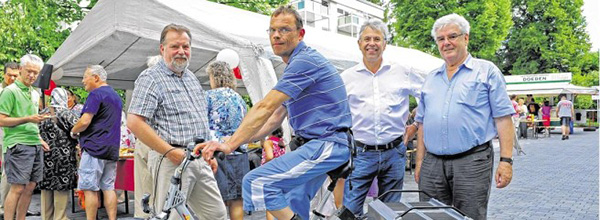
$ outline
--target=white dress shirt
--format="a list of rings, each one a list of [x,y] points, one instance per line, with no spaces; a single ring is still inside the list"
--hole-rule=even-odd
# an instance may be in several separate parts
[[[388,63],[384,60],[381,66],[377,72],[373,73],[366,68],[363,62],[344,71],[341,76],[345,84],[352,116],[352,128],[355,140],[356,140],[368,145],[379,145],[388,143],[399,137],[405,132],[405,126],[409,113],[409,95],[419,98],[424,79],[424,75],[416,69],[398,64]]]

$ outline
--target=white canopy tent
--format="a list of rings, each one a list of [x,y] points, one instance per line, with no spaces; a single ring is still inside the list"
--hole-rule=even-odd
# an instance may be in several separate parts
[[[276,74],[280,75],[285,67],[279,57],[275,56],[272,52],[266,30],[269,24],[269,17],[220,4],[201,0],[197,1],[173,0],[102,0],[96,5],[50,59],[48,63],[54,65],[54,75],[63,77],[56,82],[61,85],[81,86],[81,78],[87,65],[96,64],[103,65],[109,74],[108,81],[113,87],[130,90],[139,73],[146,68],[146,57],[159,54],[159,39],[162,28],[169,23],[181,24],[190,28],[192,35],[192,56],[189,68],[200,80],[203,85],[208,87],[208,78],[205,72],[206,65],[214,59],[219,51],[226,48],[234,49],[240,56],[240,66],[243,78],[243,85],[254,102],[260,100],[276,83]],[[332,62],[340,71],[356,64],[362,57],[355,38],[306,27],[306,33],[304,41],[311,47],[316,49]],[[384,55],[385,59],[409,65],[426,73],[441,65],[443,61],[420,51],[392,46],[388,45]]]

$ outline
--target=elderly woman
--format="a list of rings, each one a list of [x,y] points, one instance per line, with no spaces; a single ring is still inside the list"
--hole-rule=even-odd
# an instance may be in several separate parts
[[[83,107],[83,105],[78,103],[78,97],[70,90],[66,90],[68,94],[68,99],[67,104],[68,108],[75,112],[77,114],[81,114],[81,111]]]
[[[76,150],[77,140],[70,138],[69,132],[77,121],[78,117],[75,113],[68,108],[68,95],[66,90],[61,88],[55,88],[51,94],[51,102],[50,106],[42,111],[42,114],[49,113],[55,117],[49,120],[42,121],[39,126],[41,138],[47,142],[50,147],[50,151],[44,152],[44,172],[42,181],[38,184],[41,190],[41,209],[42,219],[68,219],[66,213],[69,191],[75,188],[77,183],[77,169]]]
[[[247,107],[244,101],[240,95],[234,91],[235,87],[235,80],[232,72],[227,63],[220,61],[216,61],[209,64],[206,70],[209,76],[210,84],[212,89],[207,92],[208,114],[210,130],[219,141],[223,141],[222,138],[233,134],[240,124],[246,112]],[[218,169],[215,175],[221,195],[227,206],[229,206],[230,218],[232,220],[243,219],[244,213],[242,207],[242,180],[245,174],[249,172],[249,165],[248,156],[245,148],[240,147],[241,150],[235,151],[225,157],[226,159],[218,161]]]

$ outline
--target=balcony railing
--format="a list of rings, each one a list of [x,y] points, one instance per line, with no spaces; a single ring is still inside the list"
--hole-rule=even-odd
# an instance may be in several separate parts
[[[355,15],[344,15],[346,16],[342,16],[338,17],[338,32],[341,32],[353,37],[356,36],[359,28],[361,19],[359,16]]]

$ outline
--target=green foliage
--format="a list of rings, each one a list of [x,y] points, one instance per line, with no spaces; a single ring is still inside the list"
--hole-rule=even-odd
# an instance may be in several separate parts
[[[392,0],[391,2],[394,6],[393,16],[396,18],[393,29],[395,30],[393,42],[400,46],[405,47],[418,49],[433,54],[438,54],[437,47],[431,35],[431,30],[436,19],[448,14],[456,13],[465,17],[470,23],[471,28],[469,40],[469,50],[473,56],[485,59],[492,59],[507,35],[508,31],[512,24],[510,9],[510,0],[484,0],[462,1],[424,0]]]
[[[377,5],[382,6],[383,4],[383,0],[368,0],[368,1]]]
[[[575,85],[583,86],[588,87],[595,86],[599,86],[599,72],[600,71],[596,70],[585,74],[579,74],[573,73],[573,75],[571,83]]]
[[[270,15],[272,11],[276,8],[281,5],[285,5],[289,3],[289,0],[247,0],[243,1],[225,0],[208,0],[210,1],[219,3],[250,11],[266,15]]]
[[[253,105],[250,97],[248,94],[244,94],[246,95],[242,95],[243,100],[244,100],[248,107],[249,110]]]
[[[504,73],[509,73],[518,75],[524,74],[566,72],[581,73],[584,66],[589,70],[594,69],[593,54],[587,54],[590,49],[589,37],[585,31],[586,24],[581,9],[583,5],[583,0],[513,0],[512,5],[512,10],[514,26],[511,28],[509,36],[495,60]],[[595,67],[597,71],[597,53]]]
[[[592,109],[596,108],[596,103],[595,101],[591,99],[591,95],[577,95],[573,104],[575,109]]]
[[[418,104],[416,100],[413,96],[409,96],[409,111],[411,111],[412,112],[414,108],[418,107]]]
[[[67,89],[71,91],[78,97],[79,97],[79,102],[80,104],[84,104],[89,94],[83,87],[63,87],[65,86],[61,87]],[[123,104],[125,104],[126,100],[126,90],[116,89],[117,94],[119,95],[121,99]]]
[[[581,74],[573,73],[573,75],[571,83],[575,85],[583,86],[588,87],[595,86],[599,86],[599,73],[598,69],[593,71],[586,74]],[[597,108],[597,102],[591,99],[591,95],[577,95],[574,102],[574,107],[577,109],[593,109]],[[596,67],[597,69],[597,64]]]
[[[84,14],[79,5],[80,0],[10,0],[0,4],[0,33],[4,33],[0,37],[0,63],[4,63],[10,61],[17,61],[22,56],[27,53],[32,53],[40,56],[43,60],[47,60],[69,35],[71,31],[66,25],[82,19]]]

